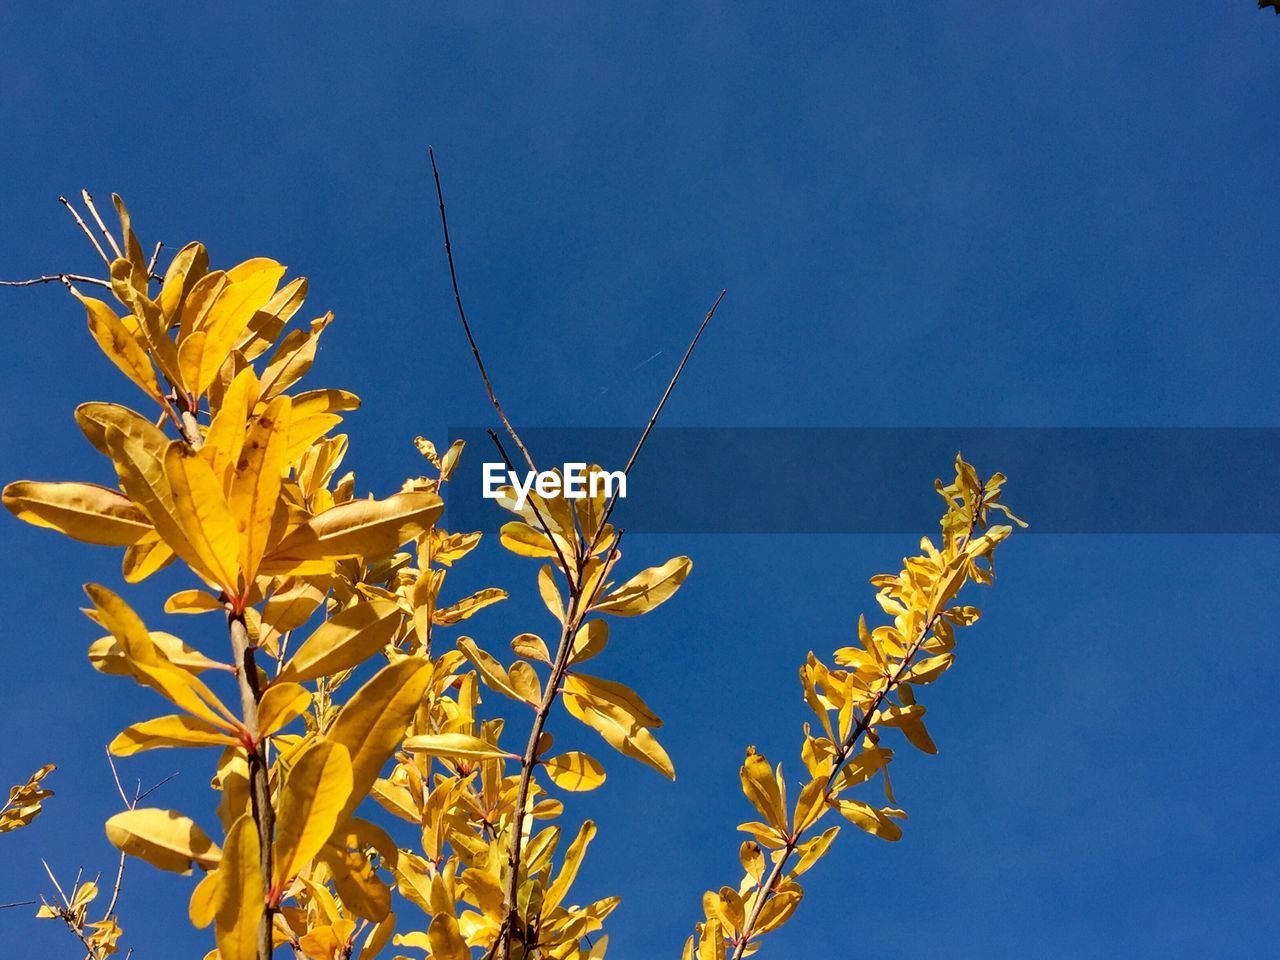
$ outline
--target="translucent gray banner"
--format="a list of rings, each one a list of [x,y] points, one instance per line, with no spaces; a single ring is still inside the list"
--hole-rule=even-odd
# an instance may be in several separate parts
[[[627,483],[627,497],[616,507],[615,522],[634,533],[920,533],[931,532],[941,505],[931,486],[935,477],[950,480],[957,450],[985,476],[998,470],[1009,477],[1005,501],[1039,533],[1280,533],[1275,495],[1280,483],[1280,428],[667,428],[654,430]],[[512,516],[484,495],[484,464],[502,461],[485,428],[466,428],[452,434],[467,441],[467,450],[449,486],[447,526],[454,530],[494,530]],[[636,428],[530,428],[519,431],[544,470],[576,462],[596,463],[609,470],[621,470],[637,438]]]

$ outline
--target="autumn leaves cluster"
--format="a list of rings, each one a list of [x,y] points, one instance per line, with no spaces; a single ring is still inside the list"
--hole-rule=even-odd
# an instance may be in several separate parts
[[[441,495],[462,447],[443,452],[419,437],[427,471],[384,499],[357,497],[353,474],[338,476],[348,439],[332,431],[359,400],[340,389],[291,392],[311,365],[328,316],[288,331],[307,286],[267,258],[216,271],[199,243],[182,248],[161,278],[153,275],[119,200],[121,237],[108,271],[116,306],[71,288],[86,310],[90,332],[107,357],[155,406],[149,415],[115,403],[85,403],[75,416],[87,440],[109,460],[115,484],[16,481],[4,489],[4,506],[22,519],[92,544],[124,548],[123,579],[135,583],[178,560],[195,578],[164,605],[170,615],[216,615],[224,626],[197,625],[198,643],[149,626],[117,592],[91,583],[89,617],[107,634],[90,646],[89,659],[103,673],[130,678],[168,702],[171,711],[130,725],[110,742],[119,758],[163,747],[211,748],[215,797],[197,817],[158,808],[128,808],[106,822],[107,836],[121,851],[168,871],[202,874],[191,895],[190,921],[212,929],[220,960],[266,958],[279,946],[314,960],[374,956],[392,942],[457,960],[478,949],[497,955],[600,956],[606,941],[585,945],[617,900],[572,905],[567,894],[595,828],[585,823],[563,850],[556,825],[564,804],[550,794],[592,789],[604,781],[604,764],[583,752],[555,753],[543,728],[555,700],[614,747],[673,776],[672,763],[651,732],[661,721],[629,687],[578,670],[608,643],[604,615],[639,616],[671,597],[691,568],[683,557],[616,583],[617,541],[603,497],[575,504],[530,497],[503,531],[502,542],[518,554],[543,560],[535,582],[557,626],[552,643],[525,632],[510,643],[514,659],[490,653],[466,636],[440,643],[432,633],[461,623],[507,595],[495,587],[446,603],[446,575],[481,539],[440,529]],[[500,745],[503,723],[479,713],[490,694],[527,704],[533,730],[523,751]],[[359,810],[369,797],[417,829],[417,849],[402,847]],[[399,922],[392,910],[392,889],[425,915]],[[216,816],[219,841],[203,826]]]
[[[967,583],[990,584],[995,550],[1014,527],[989,522],[994,514],[1003,513],[1014,523],[1023,525],[1001,501],[1005,479],[1000,473],[983,482],[972,466],[957,455],[954,482],[935,486],[945,504],[939,545],[924,537],[920,554],[906,559],[901,572],[872,577],[878,604],[890,622],[872,629],[859,618],[856,644],[835,650],[830,667],[811,652],[799,672],[804,699],[817,724],[805,723],[800,757],[803,773],[794,805],[790,804],[782,764],[774,768],[751,747],[741,769],[741,787],[761,819],[744,823],[738,828],[752,836],[739,849],[744,875],[737,887],[726,886],[703,895],[704,917],[684,946],[684,960],[736,960],[759,950],[761,937],[788,922],[804,895],[798,879],[827,853],[840,827],[817,828],[829,813],[838,814],[868,834],[890,841],[900,839],[907,814],[897,806],[888,770],[894,751],[881,743],[887,730],[897,729],[911,745],[928,754],[937,750],[924,724],[925,707],[916,700],[915,688],[935,682],[954,664],[957,629],[978,621],[978,609],[955,601]],[[850,793],[879,778],[886,802]]]
[[[621,571],[620,532],[611,522],[616,496],[569,500],[505,490],[499,502],[515,516],[500,532],[502,546],[537,563],[530,579],[550,618],[548,638],[524,631],[503,645],[456,635],[459,626],[508,595],[496,586],[451,600],[447,574],[476,548],[481,535],[441,529],[442,495],[463,449],[416,440],[425,471],[386,497],[360,496],[353,472],[341,473],[349,440],[335,430],[359,400],[341,389],[298,390],[330,316],[291,328],[307,285],[264,257],[218,271],[198,242],[185,246],[157,276],[117,198],[121,240],[108,236],[109,304],[69,284],[103,353],[148,399],[146,414],[116,403],[86,402],[75,417],[88,442],[107,459],[111,483],[17,481],[4,488],[3,504],[19,518],[92,544],[124,548],[123,580],[135,584],[177,561],[189,582],[167,599],[166,614],[197,618],[181,637],[149,625],[116,591],[90,583],[88,615],[103,634],[88,649],[94,668],[151,689],[167,711],[129,725],[109,742],[116,758],[165,747],[206,749],[214,793],[195,815],[133,804],[106,822],[107,837],[125,855],[178,874],[193,874],[189,920],[214,932],[209,960],[268,960],[278,949],[309,960],[370,960],[392,945],[440,960],[601,960],[609,940],[600,933],[618,898],[578,902],[571,889],[597,828],[588,820],[561,836],[566,797],[603,784],[606,765],[587,752],[557,750],[547,723],[561,713],[595,732],[612,749],[673,778],[673,763],[655,735],[662,721],[637,692],[588,666],[609,642],[608,618],[641,616],[674,596],[692,568],[685,556],[631,574]],[[803,893],[797,879],[827,852],[838,828],[818,829],[831,812],[886,840],[901,833],[882,735],[895,728],[922,751],[934,750],[914,690],[939,678],[952,663],[956,631],[979,617],[955,598],[965,584],[990,582],[993,551],[1012,528],[988,523],[1001,504],[1002,476],[984,482],[959,458],[954,482],[937,488],[947,504],[939,546],[927,540],[898,574],[873,580],[889,624],[859,628],[858,644],[836,650],[830,667],[811,654],[801,670],[802,693],[817,723],[804,726],[799,793],[792,804],[783,771],[750,749],[740,775],[743,792],[760,817],[743,825],[742,882],[708,893],[685,958],[745,957],[793,914]],[[28,824],[44,799],[41,772],[10,800],[0,830]],[[114,954],[124,933],[109,910],[92,942],[82,936],[91,960]],[[523,707],[529,724],[515,731],[487,704],[500,697]],[[887,804],[853,793],[881,778]],[[392,819],[387,830],[368,815],[376,804]]]

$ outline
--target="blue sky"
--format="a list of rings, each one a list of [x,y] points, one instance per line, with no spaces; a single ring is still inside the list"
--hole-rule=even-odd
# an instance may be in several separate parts
[[[640,426],[697,321],[722,286],[730,294],[666,415],[677,426],[1280,426],[1274,378],[1280,201],[1273,186],[1280,141],[1273,100],[1279,21],[1249,3],[1143,3],[521,4],[272,5],[78,4],[74,10],[11,4],[1,9],[0,275],[93,270],[93,255],[54,200],[83,186],[128,199],[144,241],[203,239],[220,263],[267,253],[312,278],[310,306],[337,312],[311,381],[361,393],[352,460],[364,485],[385,493],[420,466],[410,441],[490,416],[451,308],[424,153],[433,143],[443,166],[468,308],[506,406],[530,426]],[[1012,541],[955,670],[926,696],[939,757],[902,756],[894,786],[912,818],[897,846],[849,832],[811,879],[798,918],[772,941],[771,957],[886,952],[939,957],[1270,956],[1280,931],[1274,638],[1278,541],[1270,536],[1029,536]],[[747,817],[735,776],[746,743],[794,764],[804,712],[793,677],[806,652],[842,646],[872,598],[866,576],[895,567],[913,536],[652,536],[631,542],[637,563],[689,553],[696,570],[675,602],[615,631],[605,668],[636,686],[667,721],[663,736],[680,774],[675,784],[609,756],[610,783],[569,810],[603,822],[579,892],[622,895],[610,956],[676,956],[706,887],[738,880],[736,823]],[[1,519],[0,588],[6,671],[0,779],[13,783],[53,759],[57,794],[36,828],[0,838],[0,903],[42,892],[41,854],[64,876],[112,866],[100,822],[117,808],[100,744],[156,706],[148,695],[89,669],[81,582],[118,582],[118,557]],[[78,435],[70,410],[85,399],[137,400],[95,351],[75,305],[46,287],[0,296],[7,338],[0,457],[5,477],[105,479],[107,467]],[[208,942],[186,925],[187,883],[136,864],[129,872],[121,914],[135,957],[200,956]],[[493,546],[458,574],[459,587],[500,583],[517,598],[473,627],[494,648],[518,630],[548,628],[532,593],[533,570]],[[144,780],[183,771],[158,799],[212,824],[204,755],[163,753],[129,764]],[[71,956],[67,934],[21,910],[0,911],[0,930],[15,957]],[[132,594],[154,621],[170,579]],[[216,624],[192,621],[187,639],[215,648]]]

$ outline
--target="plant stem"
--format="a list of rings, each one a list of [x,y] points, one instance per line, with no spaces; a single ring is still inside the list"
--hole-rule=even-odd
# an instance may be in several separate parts
[[[270,794],[269,769],[264,745],[258,734],[258,709],[261,693],[254,649],[250,644],[244,613],[230,612],[227,617],[241,701],[243,723],[254,746],[248,751],[251,803],[251,813],[257,829],[260,847],[260,864],[264,891],[270,891],[272,884],[272,844],[274,836],[274,811]],[[270,960],[272,953],[271,919],[273,911],[269,897],[258,930],[258,960]]]

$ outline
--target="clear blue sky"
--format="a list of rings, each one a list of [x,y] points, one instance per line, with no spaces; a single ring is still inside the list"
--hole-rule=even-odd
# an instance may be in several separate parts
[[[352,460],[365,484],[385,493],[419,465],[410,439],[489,416],[452,311],[428,183],[427,144],[442,158],[469,307],[506,405],[529,425],[640,425],[692,328],[722,285],[731,293],[670,407],[668,424],[691,426],[1280,425],[1275,377],[1280,235],[1275,88],[1280,21],[1248,0],[1225,2],[905,4],[886,1],[818,4],[273,5],[7,4],[0,11],[0,275],[94,269],[93,256],[54,200],[83,186],[128,198],[145,241],[203,239],[221,263],[268,253],[312,278],[312,305],[337,312],[311,381],[361,393]],[[1279,936],[1276,538],[1026,535],[1008,545],[984,622],[967,636],[958,667],[926,695],[939,757],[903,756],[894,784],[911,816],[903,842],[891,846],[850,831],[810,880],[798,918],[771,943],[774,958],[895,953],[923,957],[1267,957]],[[664,717],[677,783],[608,755],[610,783],[569,810],[603,820],[579,893],[623,895],[610,954],[624,960],[677,955],[706,887],[737,882],[738,763],[748,742],[793,764],[804,714],[793,677],[806,651],[842,646],[872,596],[865,580],[913,548],[912,536],[649,537],[631,543],[633,558],[691,554],[696,571],[675,603],[616,630],[605,668],[636,686]],[[36,828],[0,838],[0,903],[44,891],[39,854],[64,875],[112,868],[100,822],[117,808],[100,744],[158,705],[152,696],[89,669],[81,582],[118,583],[118,557],[0,518],[5,689],[0,779],[12,783],[52,759],[58,794]],[[4,478],[109,477],[70,419],[79,401],[138,398],[95,352],[78,307],[46,287],[0,296],[6,338],[0,452]],[[188,883],[137,864],[129,871],[121,915],[138,960],[201,955],[209,940],[187,928]],[[531,597],[533,570],[490,547],[457,578],[463,585],[497,580],[518,598],[472,623],[493,648],[518,630],[548,627]],[[127,764],[129,776],[182,775],[157,798],[213,825],[206,754],[164,752]],[[7,956],[73,957],[66,933],[20,910],[0,912]],[[172,578],[132,594],[153,620]],[[220,644],[213,621],[184,622],[191,641]]]

